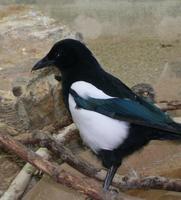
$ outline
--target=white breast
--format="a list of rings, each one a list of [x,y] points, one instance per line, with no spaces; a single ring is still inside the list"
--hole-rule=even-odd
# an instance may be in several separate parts
[[[112,150],[116,148],[121,144],[122,144],[128,134],[129,125],[127,122],[119,121],[93,111],[86,110],[84,109],[76,108],[76,104],[73,97],[69,94],[69,106],[72,117],[74,122],[79,130],[81,137],[86,144],[95,152],[99,151],[101,149]],[[71,87],[73,89],[82,97],[90,96],[96,98],[105,99],[110,98],[114,98],[112,97],[107,95],[97,88],[91,84],[83,81],[79,81],[74,83],[73,83]]]

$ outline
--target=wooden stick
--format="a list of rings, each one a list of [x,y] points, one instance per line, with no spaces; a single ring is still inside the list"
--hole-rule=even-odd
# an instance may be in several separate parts
[[[62,143],[58,143],[58,142],[54,140],[49,138],[49,140],[46,140],[43,144],[44,147],[46,147],[55,154],[57,154],[62,160],[63,161],[67,163],[71,166],[79,171],[84,174],[90,177],[94,177],[95,174],[98,173],[99,170],[97,169],[92,165],[84,160],[79,158],[79,157],[74,155],[71,151],[71,150],[65,147]]]
[[[72,174],[60,169],[58,165],[57,164],[53,164],[47,160],[38,155],[34,152],[33,151],[28,149],[23,145],[15,140],[11,137],[2,133],[0,133],[0,141],[3,146],[9,150],[13,151],[16,154],[24,160],[30,163],[34,166],[38,168],[40,170],[46,173],[51,176],[54,180],[58,182],[73,188],[96,200],[101,200],[105,199],[105,195],[105,193],[103,193],[102,188],[96,181],[89,178],[82,178],[72,175]],[[116,199],[129,200],[130,200],[130,197],[126,195],[122,195],[121,197],[117,195],[116,194]],[[109,193],[106,196],[109,195],[110,197],[111,198],[107,198],[111,200],[113,196]],[[139,199],[134,197],[131,199]]]
[[[52,133],[51,134],[49,130],[45,131],[47,130],[43,131],[38,131],[35,133],[29,133],[19,134],[19,135],[14,137],[14,139],[15,139],[23,144],[28,145],[28,144],[33,145],[38,144],[46,140],[47,139],[49,139],[49,137]],[[78,131],[74,123],[73,123],[69,125],[60,130],[59,130],[57,134],[53,134],[53,137],[56,141],[61,142],[65,144],[69,143],[70,141],[74,139],[78,139],[79,137]]]
[[[58,130],[58,134],[53,134],[54,141],[55,139],[58,142],[62,142],[60,143],[66,144],[70,142],[71,140],[79,138],[78,130],[75,125],[74,123],[71,124],[65,127],[59,131]]]
[[[58,140],[62,142],[62,143],[58,143],[53,138],[53,140],[48,137],[48,135],[40,133],[44,136],[42,138],[40,135],[39,142],[43,143],[43,145],[47,146],[52,151],[62,158],[62,160],[66,162],[73,167],[84,174],[102,181],[105,177],[106,171],[104,170],[98,169],[93,166],[92,165],[77,157],[68,149],[63,146],[63,144],[71,140],[72,136],[77,136],[76,132],[77,130],[74,124],[71,124],[60,131],[58,135],[52,136],[55,137],[57,141]],[[181,191],[180,180],[168,179],[167,179],[163,177],[145,177],[138,179],[134,179],[130,177],[121,177],[117,175],[119,178],[113,180],[113,185],[114,185],[119,188],[131,189],[134,188],[142,188],[163,189],[177,191]]]
[[[158,102],[155,104],[159,106],[157,107],[160,107],[161,110],[166,111],[176,110],[181,109],[181,101],[161,101],[159,102]]]
[[[127,189],[138,188],[149,189],[147,188],[158,189],[163,189],[177,191],[181,191],[181,187],[180,180],[168,179],[167,179],[163,177],[146,177],[135,179],[131,178],[133,177],[128,177],[116,175],[118,178],[113,180],[113,185],[114,185],[119,188],[123,188]],[[46,141],[45,143],[53,152],[58,154],[62,159],[63,160],[68,163],[79,171],[91,177],[93,177],[99,180],[104,180],[106,172],[105,170],[98,169],[93,166],[89,163],[86,162],[72,154],[70,150],[64,147],[62,143],[57,143],[56,141],[48,139],[49,142]],[[73,135],[76,130],[74,123],[64,129],[58,134],[56,139],[63,142],[63,143],[67,141],[72,137],[71,135],[72,133]]]
[[[175,191],[181,192],[181,179],[176,180],[174,179],[170,179],[158,176],[154,176],[138,178],[129,177],[125,176],[121,176],[117,174],[116,175],[113,181],[113,185],[121,189],[149,189],[147,188],[153,189],[157,189]],[[61,144],[53,140],[47,140],[45,144],[45,146],[56,154],[60,156],[62,160],[66,162],[73,167],[82,173],[86,175],[96,179],[102,181],[105,179],[106,172],[105,170],[96,168],[92,165],[86,161],[76,156],[68,149]]]
[[[152,176],[136,178],[134,177],[125,177],[125,176],[120,179],[120,177],[116,177],[118,178],[117,182],[115,179],[114,185],[120,187],[127,189],[152,189],[167,190],[172,191],[181,192],[181,179],[175,179],[167,178],[159,176]]]
[[[0,199],[1,200],[17,200],[21,197],[30,181],[33,174],[34,174],[36,170],[37,169],[30,164],[28,162],[22,169],[16,177],[12,182],[7,190]],[[49,157],[48,150],[45,148],[39,148],[36,152],[36,153],[44,158],[48,159]]]

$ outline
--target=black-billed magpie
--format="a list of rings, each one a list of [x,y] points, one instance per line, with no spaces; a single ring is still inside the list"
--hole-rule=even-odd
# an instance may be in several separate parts
[[[160,140],[181,140],[181,124],[176,123],[166,114],[152,104],[146,101],[131,91],[125,84],[115,77],[103,70],[103,69],[90,50],[83,44],[77,40],[69,39],[65,39],[56,43],[45,57],[38,62],[31,70],[35,70],[54,65],[61,71],[61,77],[64,101],[67,108],[70,112],[74,122],[79,130],[82,139],[102,161],[103,166],[109,169],[102,188],[107,192],[118,167],[121,165],[123,158],[131,154],[145,145],[151,140],[157,139]]]

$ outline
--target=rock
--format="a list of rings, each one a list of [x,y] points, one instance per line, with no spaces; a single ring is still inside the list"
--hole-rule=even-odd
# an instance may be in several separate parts
[[[52,45],[56,42],[64,38],[76,38],[75,33],[70,31],[68,27],[58,22],[51,18],[44,15],[34,7],[27,5],[0,5],[0,9],[2,16],[0,13],[0,20],[1,24],[0,29],[1,56],[0,61],[0,90],[6,92],[12,90],[14,95],[17,97],[23,94],[24,87],[27,83],[28,79],[32,79],[30,71],[32,67],[38,59],[45,55]]]
[[[68,27],[58,22],[51,18],[44,15],[33,7],[26,5],[16,5],[12,6],[4,5],[0,5],[0,10],[2,10],[3,14],[1,18],[0,35],[1,50],[0,67],[3,66],[0,75],[0,91],[1,103],[9,94],[16,100],[15,107],[18,119],[22,122],[23,127],[26,129],[41,128],[49,124],[56,122],[61,123],[61,121],[65,121],[66,112],[64,108],[61,96],[61,88],[60,83],[55,80],[54,75],[55,70],[47,69],[39,71],[34,73],[30,73],[32,67],[41,57],[45,55],[53,44],[58,41],[65,38],[78,38],[82,40],[82,35],[70,31]]]
[[[31,124],[30,123],[30,119],[28,115],[28,113],[26,109],[22,100],[20,99],[18,99],[15,105],[15,109],[16,109],[17,116],[19,119],[20,122],[21,120],[22,126],[23,128],[27,130],[28,129],[29,129]]]
[[[61,91],[60,86],[56,86],[57,82],[52,76],[47,75],[47,77],[44,72],[37,72],[35,76],[31,76],[30,70],[35,62],[45,54],[46,54],[50,47],[57,41],[67,37],[72,38],[76,38],[75,33],[70,31],[68,27],[58,22],[53,19],[43,15],[41,12],[27,5],[2,6],[1,4],[0,9],[2,12],[0,32],[1,53],[0,64],[1,68],[0,81],[0,102],[2,102],[7,98],[15,99],[14,96],[17,97],[15,107],[17,115],[25,129],[32,128],[42,128],[45,124],[47,125],[56,121],[61,122],[61,120],[66,121],[61,117],[64,116],[64,109],[59,108],[63,102],[59,99]],[[45,80],[41,79],[45,75]],[[35,84],[31,84],[32,82],[36,82]],[[8,90],[12,89],[12,93]]]
[[[3,132],[8,134],[12,136],[17,136],[19,134],[18,131],[17,131],[12,127],[6,124],[7,123],[0,122],[0,130]]]
[[[10,101],[14,101],[15,98],[14,97],[12,93],[10,92],[12,91],[8,91],[0,90],[0,102]]]
[[[61,86],[60,82],[56,81],[53,75],[57,73],[57,72],[53,67],[51,71],[51,69],[47,71],[45,70],[34,75],[33,77],[25,87],[24,92],[17,100],[15,107],[17,111],[18,116],[21,120],[26,128],[42,128],[46,125],[51,124],[56,122],[61,123],[67,117],[68,119],[68,113],[65,108],[63,102],[61,91]]]

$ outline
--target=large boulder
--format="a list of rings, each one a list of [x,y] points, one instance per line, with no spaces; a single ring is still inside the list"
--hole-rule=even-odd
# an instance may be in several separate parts
[[[41,57],[45,55],[55,42],[65,38],[83,39],[80,34],[70,31],[68,27],[51,18],[44,15],[33,7],[22,5],[5,6],[0,5],[0,11],[2,11],[2,15],[0,15],[1,24],[0,29],[1,57],[0,60],[0,103],[10,94],[6,92],[11,90],[15,97],[11,96],[12,101],[16,101],[15,106],[17,114],[17,118],[21,120],[22,124],[25,129],[40,128],[51,123],[64,121],[66,115],[62,100],[60,83],[54,79],[55,70],[43,70],[34,74],[30,73],[32,67]]]
[[[62,95],[62,88],[60,82],[56,80],[54,76],[55,76],[56,70],[46,69],[38,73],[33,77],[25,86],[21,86],[22,95],[18,96],[16,102],[15,107],[17,111],[17,115],[23,123],[25,128],[29,129],[36,128],[42,128],[46,125],[56,123],[66,123],[69,117],[68,113],[64,105]]]

